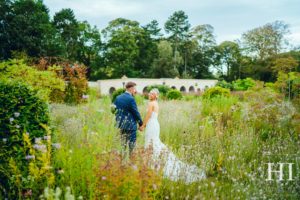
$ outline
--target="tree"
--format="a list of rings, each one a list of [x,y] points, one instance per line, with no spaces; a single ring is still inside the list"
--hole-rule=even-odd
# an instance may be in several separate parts
[[[291,72],[293,68],[294,70],[298,67],[299,63],[292,57],[290,56],[288,57],[276,58],[274,62],[273,60],[273,64],[272,68],[275,72],[279,72],[279,71],[287,73],[287,72]]]
[[[112,34],[113,34],[117,31],[125,27],[125,26],[132,27],[138,27],[139,25],[140,24],[136,21],[129,20],[124,18],[117,18],[117,19],[110,21],[109,24],[102,32],[103,35],[106,40],[109,40]]]
[[[216,60],[216,47],[215,37],[213,33],[214,29],[211,25],[206,24],[204,25],[199,25],[193,28],[190,33],[191,37],[191,39],[195,45],[191,48],[193,48],[189,66],[188,69],[189,73],[195,78],[210,78],[212,77],[212,73],[210,71],[210,67],[215,64]]]
[[[238,44],[234,42],[228,41],[224,41],[218,46],[218,50],[220,54],[220,64],[226,66],[226,73],[227,71],[226,77],[227,81],[231,81],[237,79],[235,78],[240,78],[241,57],[241,51]]]
[[[189,34],[190,25],[188,20],[188,16],[183,12],[185,11],[177,11],[173,13],[166,22],[165,25],[165,29],[166,33],[170,34],[169,38],[172,42],[174,47],[174,59],[177,60],[176,53],[178,50],[179,45],[184,41],[188,40],[189,36],[188,32]],[[176,62],[175,61],[174,69],[175,71],[177,67]]]
[[[74,13],[71,9],[62,9],[62,10],[56,13],[55,14],[53,18],[53,24],[60,36],[63,42],[63,46],[65,50],[65,55],[62,56],[70,60],[75,61],[77,58],[77,52],[79,47],[78,41],[80,33],[80,30],[79,23],[76,19]]]
[[[105,43],[104,53],[105,61],[105,68],[102,68],[102,71],[106,71],[109,76],[107,77],[120,77],[124,75],[131,77],[149,77],[149,71],[155,57],[157,57],[157,45],[155,40],[151,38],[151,32],[144,28],[140,27],[138,22],[122,18],[118,18],[110,22],[108,26],[102,32],[104,37]]]
[[[124,75],[131,77],[135,77],[139,75],[140,69],[136,66],[136,62],[140,54],[139,43],[144,31],[143,29],[139,27],[139,24],[133,21],[128,20],[121,18],[116,19],[110,22],[108,27],[103,31],[105,38],[107,42],[105,46],[105,52],[104,52],[106,71],[112,73],[108,77],[120,78]]]
[[[179,75],[178,71],[174,69],[174,63],[179,60],[183,60],[179,57],[176,61],[173,57],[173,50],[171,44],[167,41],[163,41],[160,41],[158,45],[158,58],[155,59],[152,66],[152,70],[151,75],[156,78],[169,77],[173,78]]]
[[[48,8],[43,4],[43,1],[39,0],[34,1],[32,0],[20,0],[18,1],[11,1],[14,3],[7,2],[4,7],[5,11],[2,16],[4,17],[4,27],[5,31],[4,34],[7,40],[8,44],[6,51],[4,55],[9,56],[11,51],[25,51],[29,56],[36,57],[42,56],[46,54],[47,46],[46,40],[49,35],[51,28],[51,26]]]
[[[10,29],[10,21],[11,21],[13,17],[13,13],[11,12],[12,2],[9,0],[4,0],[0,1],[0,59],[6,59],[10,57],[11,43],[9,27]]]
[[[276,22],[266,24],[266,25],[248,31],[242,35],[242,43],[246,51],[246,53],[250,53],[251,54],[256,58],[263,60],[269,57],[277,54],[281,52],[284,46],[287,42],[287,40],[283,37],[288,33],[289,33],[288,25],[285,23],[281,21],[274,21]]]
[[[161,30],[161,28],[159,28],[159,24],[157,20],[152,20],[151,22],[143,27],[146,32],[148,32],[151,37],[151,38],[156,40],[162,37]]]
[[[100,33],[96,26],[92,27],[88,24],[89,23],[85,21],[81,23],[79,23],[80,34],[79,32],[79,45],[80,47],[77,52],[78,56],[77,58],[79,62],[82,62],[85,66],[89,66],[89,68],[92,64],[94,67],[95,62],[97,62],[100,57],[100,52],[102,49],[102,45]],[[88,69],[88,77],[90,73],[90,69]]]

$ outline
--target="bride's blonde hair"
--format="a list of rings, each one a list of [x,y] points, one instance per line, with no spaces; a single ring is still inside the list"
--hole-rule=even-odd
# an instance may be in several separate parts
[[[159,90],[157,88],[153,88],[149,93],[155,93],[156,94],[156,98],[158,98],[159,94]]]

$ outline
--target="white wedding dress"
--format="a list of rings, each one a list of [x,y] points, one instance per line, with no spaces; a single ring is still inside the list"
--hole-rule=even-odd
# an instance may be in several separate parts
[[[152,149],[152,159],[156,164],[161,163],[162,165],[158,164],[159,166],[163,166],[163,176],[171,180],[176,181],[181,180],[187,183],[191,183],[206,178],[205,172],[197,167],[196,165],[190,165],[180,160],[168,149],[166,145],[161,142],[160,137],[160,126],[158,120],[158,115],[156,112],[152,112],[151,116],[147,124],[145,132],[145,148],[148,148]]]

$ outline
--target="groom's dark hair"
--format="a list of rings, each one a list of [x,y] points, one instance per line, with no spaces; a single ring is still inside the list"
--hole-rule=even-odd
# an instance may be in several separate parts
[[[128,82],[128,84],[127,82],[125,86],[126,88],[127,89],[128,89],[132,87],[136,86],[136,83],[132,82]]]

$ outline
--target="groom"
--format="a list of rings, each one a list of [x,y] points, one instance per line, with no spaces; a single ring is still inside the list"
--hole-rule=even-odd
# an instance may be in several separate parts
[[[142,131],[143,129],[142,127],[143,123],[139,112],[137,106],[134,96],[136,93],[136,84],[133,82],[128,82],[125,87],[126,87],[126,92],[122,94],[117,97],[114,103],[116,107],[116,118],[117,126],[120,130],[121,136],[121,142],[123,150],[123,155],[122,156],[126,155],[126,150],[128,146],[129,148],[129,154],[130,156],[135,146],[136,141],[137,123],[139,124],[139,130]]]

